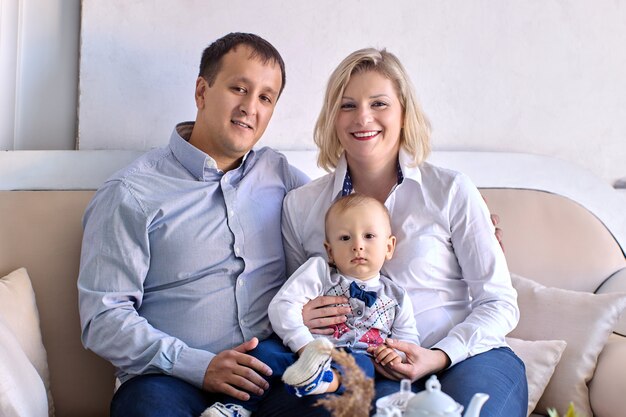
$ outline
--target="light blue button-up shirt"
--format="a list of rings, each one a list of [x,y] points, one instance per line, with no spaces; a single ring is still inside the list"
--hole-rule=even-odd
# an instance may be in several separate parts
[[[110,178],[97,192],[87,208],[83,221],[84,231],[78,287],[83,342],[86,347],[113,363],[122,382],[137,374],[160,372],[178,377],[200,387],[208,364],[217,353],[235,346],[252,337],[266,338],[271,332],[267,311],[271,299],[285,280],[285,265],[280,226],[282,200],[286,193],[308,181],[304,174],[290,166],[284,156],[268,148],[249,151],[239,167],[225,173],[218,170],[213,159],[183,139],[190,134],[193,123],[181,123],[173,133],[168,146],[149,152]]]

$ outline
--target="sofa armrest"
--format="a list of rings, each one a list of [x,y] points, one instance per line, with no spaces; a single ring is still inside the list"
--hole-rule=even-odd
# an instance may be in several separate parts
[[[596,291],[597,294],[610,293],[626,293],[626,267],[625,267],[612,274],[611,276],[604,281]],[[614,332],[626,337],[626,314],[622,314],[622,316],[615,326]]]
[[[609,338],[604,348],[599,357],[594,376],[589,384],[590,398],[591,404],[595,417],[611,417],[616,415],[621,410],[626,410],[626,397],[623,390],[626,385],[626,337],[621,336],[613,333]]]

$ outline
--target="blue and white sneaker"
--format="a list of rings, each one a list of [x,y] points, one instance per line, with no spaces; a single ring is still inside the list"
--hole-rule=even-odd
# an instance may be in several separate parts
[[[313,395],[325,393],[334,377],[331,367],[331,354],[334,347],[330,341],[324,338],[319,338],[308,344],[299,359],[284,372],[282,379],[289,392],[299,397],[307,395]]]
[[[246,409],[242,406],[238,404],[224,404],[217,402],[208,408],[202,413],[200,417],[251,417],[252,412]]]

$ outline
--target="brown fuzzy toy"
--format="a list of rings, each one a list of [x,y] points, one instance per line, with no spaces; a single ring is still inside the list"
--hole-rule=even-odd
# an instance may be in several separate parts
[[[353,357],[342,350],[334,349],[331,355],[333,360],[341,366],[343,370],[343,378],[341,382],[346,391],[341,395],[333,395],[319,400],[314,404],[323,406],[330,412],[333,417],[367,417],[371,408],[371,402],[374,396],[374,383],[372,379],[366,377],[362,370],[357,366]]]

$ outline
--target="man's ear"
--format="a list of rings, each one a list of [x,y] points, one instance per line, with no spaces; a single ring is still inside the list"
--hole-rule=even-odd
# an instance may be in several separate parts
[[[205,103],[204,98],[204,94],[207,88],[209,88],[207,81],[203,77],[199,76],[196,81],[195,94],[195,99],[197,108],[200,109],[204,108]]]
[[[332,254],[332,249],[327,241],[325,241],[324,244],[325,249],[326,249],[328,260],[329,263],[334,263],[334,262]]]
[[[396,244],[396,238],[394,235],[390,235],[387,242],[387,247],[386,260],[390,260],[392,257],[394,253]]]

